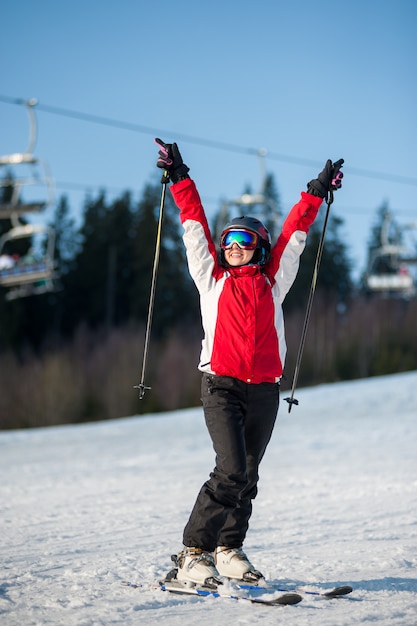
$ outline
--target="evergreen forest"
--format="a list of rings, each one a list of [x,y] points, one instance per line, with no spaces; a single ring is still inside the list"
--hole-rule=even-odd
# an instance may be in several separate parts
[[[146,185],[138,202],[128,191],[108,202],[105,192],[86,198],[81,223],[76,225],[66,196],[62,196],[56,204],[50,226],[55,234],[55,260],[57,271],[54,291],[8,300],[6,288],[0,286],[0,429],[35,427],[106,419],[199,406],[200,375],[197,369],[202,334],[197,291],[188,273],[178,213],[168,189],[166,196],[155,296],[145,382],[150,388],[141,399],[135,387],[140,381],[161,201],[161,183],[156,179]],[[417,298],[384,297],[372,294],[353,283],[351,275],[352,262],[341,234],[343,220],[330,214],[325,243],[298,381],[300,387],[417,369]],[[323,221],[320,217],[311,229],[297,278],[284,304],[288,352],[282,389],[290,390]],[[278,235],[283,217],[274,177],[268,175],[263,192],[267,201],[252,211],[267,224],[274,238]],[[215,237],[235,208],[222,205],[210,222]],[[374,233],[370,233],[370,248],[381,227],[381,209]],[[11,228],[10,220],[0,220],[0,236]],[[10,190],[3,186],[3,203]]]

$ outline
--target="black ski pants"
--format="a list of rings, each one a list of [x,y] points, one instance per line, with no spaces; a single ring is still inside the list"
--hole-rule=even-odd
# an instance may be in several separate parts
[[[248,384],[235,378],[203,374],[201,395],[206,423],[213,445],[216,456],[214,469],[200,491],[184,531],[183,542],[185,546],[198,547],[211,552],[218,546],[241,547],[245,538],[252,510],[252,501],[257,495],[258,469],[273,431],[279,404],[279,383]]]

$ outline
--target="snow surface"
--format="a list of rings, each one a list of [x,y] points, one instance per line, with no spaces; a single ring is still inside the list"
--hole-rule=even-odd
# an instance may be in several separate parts
[[[298,606],[264,607],[226,599],[176,596],[148,586],[170,570],[170,554],[180,549],[183,528],[198,490],[212,468],[213,454],[200,408],[92,424],[0,433],[0,553],[1,557],[0,622],[6,626],[59,625],[71,626],[124,624],[211,625],[281,624],[302,626],[376,623],[380,626],[414,626],[417,622],[417,372],[322,386],[297,391],[300,404],[288,414],[288,404],[282,401],[277,425],[261,469],[260,488],[245,546],[249,557],[268,579],[286,586],[297,584],[311,588],[350,584],[355,588],[353,595],[332,601],[307,595]],[[123,580],[145,583],[141,590],[122,586]]]

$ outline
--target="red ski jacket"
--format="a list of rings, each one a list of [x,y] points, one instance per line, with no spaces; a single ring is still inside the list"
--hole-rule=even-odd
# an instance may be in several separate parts
[[[271,259],[264,267],[256,264],[237,267],[223,267],[220,263],[200,198],[194,182],[189,178],[170,186],[173,198],[180,211],[180,216],[184,231],[184,240],[190,273],[199,291],[202,321],[204,333],[199,367],[201,371],[221,376],[230,376],[248,383],[278,382],[282,375],[286,351],[282,303],[296,277],[301,253],[304,249],[308,231],[315,218],[323,199],[303,192],[300,200],[291,210],[283,225],[281,233],[272,249]]]

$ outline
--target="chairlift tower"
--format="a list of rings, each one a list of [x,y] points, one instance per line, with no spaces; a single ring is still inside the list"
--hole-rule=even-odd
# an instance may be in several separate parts
[[[267,197],[265,193],[266,189],[266,180],[265,157],[267,153],[267,149],[259,149],[257,153],[260,161],[261,173],[261,188],[259,192],[254,194],[245,193],[230,200],[226,200],[222,204],[219,216],[218,225],[216,223],[216,231],[223,227],[232,217],[230,213],[230,208],[237,207],[245,214],[249,211],[256,211],[259,213],[258,217],[265,223],[267,220],[266,215],[266,211],[270,212],[269,220],[273,219],[277,215],[276,206],[272,199]],[[216,235],[220,235],[220,232],[216,232]]]

